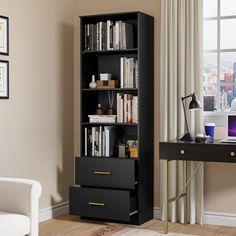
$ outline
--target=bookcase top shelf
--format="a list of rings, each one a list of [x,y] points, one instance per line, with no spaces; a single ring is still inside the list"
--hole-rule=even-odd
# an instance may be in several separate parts
[[[130,48],[128,49],[111,50],[100,50],[92,51],[86,50],[82,51],[82,54],[85,55],[95,54],[98,55],[104,55],[108,54],[106,55],[119,54],[133,54],[138,52],[138,48]]]

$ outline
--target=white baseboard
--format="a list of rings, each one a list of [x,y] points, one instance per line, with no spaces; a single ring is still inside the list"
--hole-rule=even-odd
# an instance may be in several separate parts
[[[221,213],[215,212],[204,212],[203,219],[203,223],[205,224],[216,225],[227,226],[236,227],[236,214]],[[65,202],[58,204],[48,208],[40,210],[39,215],[39,220],[40,222],[48,220],[61,215],[68,214],[69,210],[69,202]],[[154,207],[154,219],[156,219],[160,220],[161,218],[161,212],[160,207]]]
[[[69,201],[61,203],[48,208],[40,210],[39,213],[39,222],[42,222],[53,218],[58,216],[68,214],[69,210]]]
[[[236,227],[236,214],[221,213],[215,212],[204,212],[203,219],[203,224],[217,225],[226,226]],[[160,220],[161,218],[161,212],[160,207],[154,207],[154,219],[156,219]]]
[[[206,224],[219,225],[223,226],[227,226],[236,227],[236,214],[223,213],[213,212],[204,212],[203,219],[203,223]]]
[[[154,210],[153,215],[154,219],[156,219],[160,220],[161,218],[161,211],[160,207],[154,207]]]

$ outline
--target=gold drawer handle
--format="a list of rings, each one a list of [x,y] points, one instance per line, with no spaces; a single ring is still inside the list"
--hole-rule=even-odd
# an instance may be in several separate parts
[[[94,174],[99,175],[111,175],[113,173],[109,172],[95,171]]]
[[[234,157],[235,156],[235,152],[232,151],[230,154],[231,157]]]
[[[180,151],[181,156],[182,155],[186,154],[185,153],[185,152],[182,148]]]
[[[105,206],[105,204],[104,203],[94,202],[88,202],[88,205],[93,206]]]

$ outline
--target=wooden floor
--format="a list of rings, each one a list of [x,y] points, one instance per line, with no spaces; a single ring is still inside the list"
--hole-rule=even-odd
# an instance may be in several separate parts
[[[108,224],[101,222],[95,222],[82,220],[78,217],[72,216],[68,216],[63,216],[47,221],[40,223],[40,236],[90,236],[96,231],[102,228]],[[217,226],[209,225],[191,225],[173,224],[169,224],[169,231],[171,232],[189,234],[207,236],[236,236],[236,228],[230,227]],[[156,220],[152,220],[140,226],[129,226],[131,227],[155,230],[159,232],[163,232],[163,222]]]

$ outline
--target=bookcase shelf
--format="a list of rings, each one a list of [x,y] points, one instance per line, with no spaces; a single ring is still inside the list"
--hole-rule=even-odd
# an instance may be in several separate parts
[[[120,222],[139,225],[153,218],[153,171],[154,149],[154,50],[154,18],[142,12],[126,12],[122,13],[116,13],[85,16],[80,17],[80,122],[80,156],[75,157],[75,185],[70,187],[69,200],[69,212],[74,215],[78,215],[86,219]],[[101,73],[108,73],[112,75],[112,80],[118,80],[120,85],[128,88],[88,88],[93,74],[97,81]],[[95,115],[98,104],[102,105],[103,114],[107,114],[111,99],[113,102],[112,113],[117,115],[116,120],[121,122],[107,123],[93,123],[89,122]],[[134,144],[137,158],[131,158],[131,149],[128,144]],[[94,202],[104,203],[99,208],[88,204],[92,196]],[[122,151],[121,142],[125,148],[125,158],[119,156],[119,147]],[[127,48],[123,49],[106,50],[112,45],[114,48],[118,38],[119,48]],[[132,80],[131,84],[124,79],[126,69],[130,73],[127,77]],[[110,27],[110,20],[112,24],[112,35],[106,27]],[[106,34],[111,36],[112,44],[108,44],[109,39]],[[102,43],[103,50],[93,50],[100,47]],[[124,41],[132,39],[129,43]],[[133,120],[134,124],[127,122]],[[104,121],[101,116],[99,121]],[[89,35],[86,33],[92,29]],[[109,146],[114,141],[113,145]]]
[[[105,54],[109,55],[116,54],[133,54],[138,53],[138,49],[136,48],[131,48],[131,49],[115,50],[104,50],[88,51],[83,51],[82,54],[94,54],[98,55],[102,54],[100,55]]]

